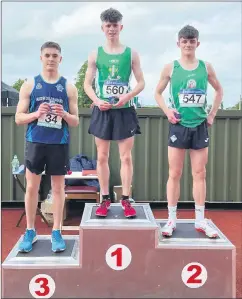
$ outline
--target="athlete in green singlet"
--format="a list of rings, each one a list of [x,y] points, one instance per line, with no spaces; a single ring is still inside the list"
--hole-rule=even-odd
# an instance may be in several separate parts
[[[198,30],[193,27],[188,25],[183,28],[179,31],[177,44],[181,51],[181,57],[180,59],[166,65],[162,71],[160,80],[156,89],[155,96],[156,101],[167,117],[170,123],[168,140],[169,178],[167,184],[167,189],[168,209],[169,215],[168,220],[162,231],[163,236],[171,236],[176,226],[176,216],[177,204],[180,194],[180,183],[185,155],[185,151],[189,148],[191,162],[193,181],[193,195],[195,202],[195,228],[199,231],[204,232],[208,237],[213,238],[218,236],[217,231],[209,225],[209,222],[204,218],[204,214],[206,193],[206,166],[208,158],[208,147],[209,143],[208,126],[212,125],[218,109],[221,103],[223,94],[222,88],[210,63],[205,62],[196,58],[195,53],[197,48],[200,44]],[[207,85],[209,82],[215,91],[215,96],[212,108],[208,116],[206,111],[207,103]],[[162,94],[167,86],[170,81],[170,107],[166,106],[164,98]]]
[[[116,10],[111,8],[101,13],[102,29],[106,37],[106,42],[105,46],[101,46],[88,57],[88,65],[84,85],[85,92],[93,102],[94,106],[89,129],[89,133],[95,136],[95,140],[97,148],[97,169],[103,201],[95,212],[97,216],[106,217],[111,203],[109,192],[109,168],[108,164],[110,141],[115,139],[118,143],[121,163],[121,170],[120,172],[123,189],[121,203],[125,217],[132,217],[136,216],[136,211],[131,205],[129,198],[133,173],[132,156],[131,152],[133,147],[135,134],[141,134],[140,129],[134,105],[134,97],[143,90],[145,85],[138,54],[128,47],[121,44],[119,38],[120,33],[123,28],[122,21],[122,14]],[[130,79],[133,72],[137,83],[132,91],[130,87]],[[95,76],[95,91],[93,90],[92,83]]]

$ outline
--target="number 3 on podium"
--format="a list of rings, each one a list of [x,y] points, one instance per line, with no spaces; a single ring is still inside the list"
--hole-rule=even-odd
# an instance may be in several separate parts
[[[32,278],[29,284],[29,290],[31,294],[34,298],[48,298],[52,297],[55,291],[55,282],[51,276],[44,274],[38,274]]]

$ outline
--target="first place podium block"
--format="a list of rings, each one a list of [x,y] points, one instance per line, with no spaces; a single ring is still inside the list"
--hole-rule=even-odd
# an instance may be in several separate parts
[[[138,215],[132,219],[125,218],[120,204],[112,204],[107,218],[100,218],[95,215],[97,204],[86,204],[81,223],[79,236],[63,236],[68,241],[66,252],[58,254],[47,253],[45,247],[50,248],[50,244],[41,244],[40,239],[34,246],[42,249],[42,257],[33,258],[34,251],[20,258],[12,251],[3,264],[3,298],[10,298],[68,298],[235,298],[235,248],[219,230],[219,238],[215,240],[209,239],[201,233],[195,232],[193,220],[179,220],[176,231],[172,238],[162,238],[161,229],[166,220],[162,219],[155,220],[149,204],[134,204]]]

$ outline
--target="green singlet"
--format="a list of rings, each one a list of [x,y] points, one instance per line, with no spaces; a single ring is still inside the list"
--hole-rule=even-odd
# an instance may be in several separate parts
[[[177,60],[175,60],[170,82],[170,101],[172,108],[176,108],[181,115],[181,120],[179,123],[184,126],[193,128],[201,124],[207,117],[206,106],[207,108],[207,93],[208,75],[206,66],[204,62],[200,60],[198,62],[198,66],[193,70],[187,70],[183,68]]]
[[[122,54],[108,54],[104,51],[103,47],[99,47],[98,50],[96,62],[97,69],[97,73],[95,85],[96,89],[96,93],[99,98],[112,104],[116,103],[118,101],[115,98],[125,94],[131,90],[130,86],[130,82],[132,70],[132,60],[131,49],[127,46]],[[120,108],[126,108],[130,107],[134,105],[134,99],[131,99],[130,101]],[[117,108],[116,106],[112,108]]]

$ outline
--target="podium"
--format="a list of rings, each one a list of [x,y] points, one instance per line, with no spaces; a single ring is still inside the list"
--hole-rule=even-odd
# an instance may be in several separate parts
[[[67,249],[60,253],[52,253],[51,249],[50,236],[38,236],[38,240],[33,246],[33,250],[29,253],[18,253],[17,248],[22,236],[18,241],[2,265],[2,274],[3,298],[123,298],[235,298],[236,288],[235,268],[236,264],[235,247],[217,227],[211,220],[209,224],[217,228],[220,236],[216,239],[210,239],[203,234],[195,230],[193,219],[178,220],[177,228],[172,237],[164,238],[161,233],[161,228],[165,223],[167,219],[155,219],[151,210],[149,204],[134,204],[138,215],[134,219],[125,218],[120,203],[112,203],[107,218],[98,218],[95,214],[98,205],[88,203],[85,207],[80,226],[79,235],[63,236],[66,241]]]

